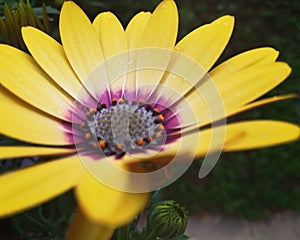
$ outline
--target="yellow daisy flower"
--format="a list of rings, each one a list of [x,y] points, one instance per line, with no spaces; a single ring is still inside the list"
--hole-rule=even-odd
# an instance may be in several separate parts
[[[23,27],[22,35],[30,55],[8,45],[0,45],[1,119],[1,134],[33,144],[29,146],[8,146],[0,148],[0,158],[5,159],[32,156],[52,156],[58,159],[4,174],[0,178],[0,184],[7,187],[0,193],[0,216],[6,216],[40,204],[74,187],[80,210],[75,218],[68,235],[69,239],[95,239],[98,235],[105,239],[110,237],[114,228],[131,220],[146,204],[149,195],[142,190],[152,190],[160,184],[159,180],[154,185],[147,181],[148,176],[139,184],[131,179],[131,174],[118,174],[125,169],[136,174],[145,171],[139,163],[147,161],[165,166],[164,173],[167,179],[175,173],[168,166],[176,155],[176,162],[221,151],[236,151],[266,147],[299,139],[299,127],[293,124],[271,120],[256,120],[225,124],[224,118],[265,104],[294,97],[292,94],[253,101],[283,82],[291,71],[287,63],[277,62],[278,52],[271,48],[259,48],[245,52],[228,60],[211,70],[229,41],[234,25],[234,18],[230,16],[222,17],[193,31],[177,43],[178,15],[174,0],[163,0],[152,13],[142,12],[133,17],[125,30],[115,16],[109,12],[99,14],[92,23],[81,9],[73,1],[66,1],[62,7],[59,24],[61,44],[34,27]],[[202,177],[212,168],[208,167],[202,173]]]

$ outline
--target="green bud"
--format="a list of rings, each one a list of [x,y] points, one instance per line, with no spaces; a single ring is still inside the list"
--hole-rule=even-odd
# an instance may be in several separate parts
[[[148,217],[148,221],[147,226],[154,234],[157,238],[170,239],[182,235],[185,231],[187,224],[187,212],[185,208],[179,206],[179,204],[172,200],[164,201],[157,204],[153,206],[150,210]]]

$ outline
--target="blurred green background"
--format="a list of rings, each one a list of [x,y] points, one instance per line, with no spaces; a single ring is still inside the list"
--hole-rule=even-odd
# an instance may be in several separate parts
[[[300,211],[300,151],[299,142],[264,149],[239,153],[224,153],[214,169],[205,179],[198,179],[198,172],[201,165],[201,160],[195,161],[189,170],[177,181],[163,190],[163,194],[166,199],[173,199],[188,207],[188,211],[199,211],[205,214],[221,214],[256,219],[268,217],[270,214],[289,210]],[[280,60],[287,62],[291,65],[293,71],[290,78],[266,96],[290,93],[300,93],[300,53],[299,49],[300,37],[300,0],[233,0],[177,0],[180,18],[179,34],[178,40],[195,28],[203,24],[208,23],[225,14],[235,15],[236,25],[231,41],[219,61],[224,60],[239,53],[253,48],[265,46],[273,47],[280,51]],[[12,230],[23,231],[16,227],[19,223],[38,222],[42,225],[49,224],[53,227],[53,240],[56,232],[62,232],[75,205],[70,193],[67,194],[41,207],[15,217],[18,224],[14,223]],[[140,11],[152,11],[160,1],[156,0],[114,0],[92,1],[75,0],[93,20],[97,13],[108,10],[114,12],[125,27],[133,15]],[[300,118],[300,104],[298,99],[277,103],[254,110],[228,120],[233,121],[245,119],[275,119],[298,123]],[[52,10],[50,26],[52,36],[58,38],[58,15]],[[60,9],[61,1],[45,1],[38,0],[31,1],[32,7],[41,7],[43,2],[55,9]],[[13,1],[0,1],[0,12],[3,17],[3,3]],[[2,220],[0,227],[6,225],[9,220]],[[48,232],[36,223],[36,229]],[[12,239],[26,239],[17,237]],[[28,216],[34,220],[28,220]]]

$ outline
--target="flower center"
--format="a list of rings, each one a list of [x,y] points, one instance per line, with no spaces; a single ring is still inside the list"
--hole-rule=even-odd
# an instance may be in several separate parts
[[[164,117],[157,108],[153,108],[151,104],[146,104],[142,101],[138,102],[134,101],[130,102],[121,97],[118,101],[114,99],[108,107],[103,103],[99,103],[96,109],[90,109],[87,113],[87,120],[86,125],[88,126],[89,132],[85,134],[86,139],[90,139],[90,133],[97,139],[98,143],[105,155],[109,156],[112,155],[116,155],[119,157],[123,156],[126,152],[138,151],[144,149],[145,147],[149,148],[157,146],[161,143],[163,135],[165,134],[163,122],[164,122]]]

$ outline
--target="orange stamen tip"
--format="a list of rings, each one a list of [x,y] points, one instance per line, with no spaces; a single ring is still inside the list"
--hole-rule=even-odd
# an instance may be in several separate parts
[[[85,139],[87,139],[87,140],[91,138],[92,137],[90,133],[86,133],[85,135]]]
[[[164,121],[164,118],[162,114],[161,114],[159,115],[158,115],[157,119],[160,121]]]
[[[163,135],[159,132],[155,134],[156,139],[157,138],[159,138]]]
[[[152,137],[150,136],[145,139],[147,143],[151,143],[152,139]]]
[[[124,101],[121,97],[118,101],[118,103],[122,104],[123,102],[124,104]]]
[[[115,146],[117,150],[122,150],[122,145],[120,144],[116,144],[116,146]]]
[[[87,113],[88,114],[90,114],[95,113],[95,109],[91,108],[90,107]]]
[[[164,127],[161,123],[158,127],[159,130],[164,130]]]
[[[107,143],[103,140],[101,140],[99,141],[99,145],[101,148],[105,148],[106,144]]]
[[[159,109],[158,108],[154,108],[153,111],[153,112],[158,113],[159,111]]]
[[[142,138],[136,140],[136,144],[139,146],[143,146],[142,145],[144,142]]]
[[[93,148],[97,148],[98,147],[97,143],[93,142],[92,144]]]

